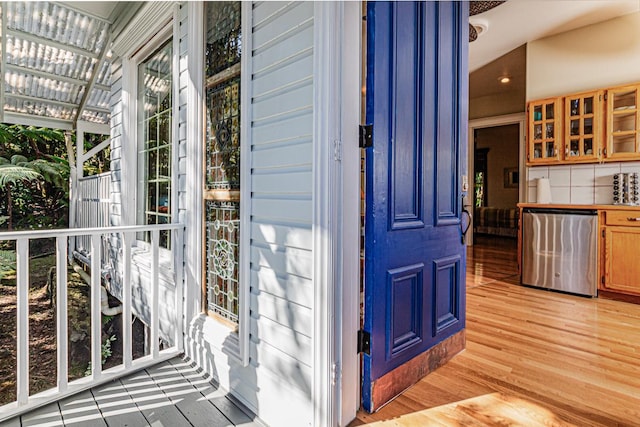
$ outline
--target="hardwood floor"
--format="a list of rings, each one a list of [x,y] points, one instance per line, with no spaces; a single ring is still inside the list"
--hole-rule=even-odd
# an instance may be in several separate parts
[[[402,426],[640,426],[640,305],[602,299],[593,299],[519,286],[518,281],[514,241],[505,239],[478,239],[476,246],[468,251],[467,289],[467,348],[450,362],[429,375],[375,414],[360,413],[352,425]]]

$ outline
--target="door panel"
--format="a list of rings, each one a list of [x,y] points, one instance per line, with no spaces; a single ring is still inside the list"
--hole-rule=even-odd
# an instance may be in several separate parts
[[[370,333],[370,354],[365,354],[363,361],[363,407],[372,412],[384,403],[378,390],[398,381],[393,372],[464,328],[465,251],[460,232],[461,195],[461,174],[466,173],[467,21],[467,4],[458,2],[369,2],[367,6],[367,122],[373,124],[373,147],[366,152],[365,281],[364,329]]]

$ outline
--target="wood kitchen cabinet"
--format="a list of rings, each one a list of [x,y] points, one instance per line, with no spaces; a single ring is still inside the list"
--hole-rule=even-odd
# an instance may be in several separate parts
[[[638,98],[640,85],[632,85],[608,89],[606,94],[607,114],[607,141],[605,155],[605,159],[610,160],[631,160],[640,159],[640,146],[639,142],[640,130],[640,110],[638,107]]]
[[[571,95],[564,98],[564,161],[568,163],[589,162],[597,161],[602,153],[603,115],[602,107],[603,91],[593,91],[585,93]]]
[[[527,162],[531,165],[540,164],[550,164],[559,162],[561,159],[562,121],[562,98],[551,98],[543,100],[529,102],[528,110]]]
[[[600,288],[602,290],[636,296],[640,296],[640,263],[635,255],[640,247],[640,210],[608,210],[603,212],[604,216],[604,225],[602,229],[602,268],[603,278]]]

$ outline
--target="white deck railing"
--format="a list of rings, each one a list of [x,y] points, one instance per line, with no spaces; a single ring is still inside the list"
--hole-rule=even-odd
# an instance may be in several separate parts
[[[70,226],[80,228],[108,227],[110,219],[110,195],[111,173],[107,172],[101,174],[78,178],[77,187],[75,197],[72,197],[70,209],[74,209],[74,222]],[[71,252],[76,251],[85,256],[89,256],[90,248],[90,240],[89,236],[81,236],[70,240]]]
[[[184,226],[179,224],[50,230],[0,233],[0,241],[16,241],[17,335],[16,345],[17,359],[16,386],[17,394],[16,401],[0,407],[0,422],[8,418],[119,377],[175,356],[183,352],[183,244]],[[30,396],[29,389],[29,240],[56,238],[56,274],[57,370],[57,387]],[[68,382],[68,349],[67,266],[68,241],[79,236],[90,236],[91,258],[90,310],[91,314],[91,375]],[[103,256],[102,238],[112,239],[116,234],[120,240],[119,256],[122,267],[122,364],[102,371],[101,273]],[[132,276],[133,252],[136,234],[144,231],[151,233],[151,242],[145,249],[145,255],[150,256],[150,284],[148,288],[149,314],[149,355],[132,360],[132,321],[123,321],[132,317]],[[160,279],[159,256],[160,233],[163,229],[171,233],[172,258],[172,276],[175,282],[175,301],[162,301],[163,306],[173,304],[175,312],[173,346],[159,350]]]

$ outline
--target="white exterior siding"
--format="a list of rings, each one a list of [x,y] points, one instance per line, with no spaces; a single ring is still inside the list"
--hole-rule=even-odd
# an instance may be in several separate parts
[[[240,297],[249,303],[248,363],[245,367],[237,357],[237,344],[221,335],[215,321],[199,313],[202,284],[201,256],[202,212],[202,178],[197,171],[202,162],[202,140],[192,132],[194,117],[203,125],[196,97],[203,96],[201,83],[197,81],[202,71],[191,69],[198,62],[193,58],[204,53],[188,51],[194,42],[193,25],[202,16],[188,16],[196,7],[184,2],[175,17],[173,37],[177,39],[176,132],[178,143],[174,145],[174,218],[188,227],[185,239],[186,255],[186,299],[189,329],[185,338],[186,353],[269,425],[312,425],[314,421],[314,302],[315,298],[313,237],[314,75],[314,2],[281,3],[265,2],[252,5],[252,28],[242,30],[251,37],[250,67],[251,73],[250,94],[242,98],[252,119],[242,126],[250,126],[242,143],[250,146],[251,191],[250,216],[250,246],[246,252],[250,259],[249,294]],[[113,75],[111,136],[114,163],[111,220],[113,224],[125,224],[135,210],[131,193],[136,179],[135,162],[124,158],[135,154],[125,135],[130,119],[123,118],[123,88],[131,88],[123,74],[125,58],[115,58]],[[171,284],[163,283],[163,292],[170,291]],[[123,175],[121,168],[132,168]]]
[[[186,158],[187,134],[186,130],[187,124],[187,113],[188,61],[187,39],[188,21],[188,17],[187,8],[182,4],[178,13],[179,21],[177,27],[178,35],[173,35],[179,38],[178,47],[178,74],[179,89],[177,96],[178,115],[177,132],[178,144],[173,153],[174,158],[177,158],[178,168],[177,187],[173,190],[177,192],[177,222],[185,223],[184,218],[185,212],[187,208],[186,197],[187,185],[186,185],[187,157]]]
[[[216,341],[214,320],[202,316],[193,321],[186,347],[187,353],[269,425],[312,425],[314,415],[313,392],[313,303],[314,299],[312,234],[313,214],[313,122],[314,89],[313,44],[314,3],[310,2],[298,3],[265,2],[252,5],[251,47],[250,70],[250,75],[249,94],[241,100],[249,105],[250,122],[242,125],[250,127],[242,143],[250,145],[251,192],[250,213],[250,247],[247,252],[250,258],[250,295],[246,295],[250,309],[249,325],[248,366],[242,366],[238,359],[229,355],[229,340]]]
[[[116,226],[123,225],[122,218],[122,196],[121,192],[122,170],[122,143],[123,125],[122,102],[122,61],[114,59],[111,66],[111,94],[110,105],[111,115],[110,124],[111,130],[110,134],[111,138],[111,162],[110,166],[111,174],[111,205],[110,219],[111,225]]]
[[[253,7],[251,135],[252,160],[251,299],[251,365],[256,367],[261,390],[267,387],[275,393],[264,393],[259,397],[275,409],[269,414],[261,413],[265,421],[280,425],[288,422],[300,425],[312,424],[313,306],[312,206],[313,108],[313,22],[314,6],[312,2],[290,4],[266,2]],[[289,403],[291,398],[303,405],[297,408]]]

